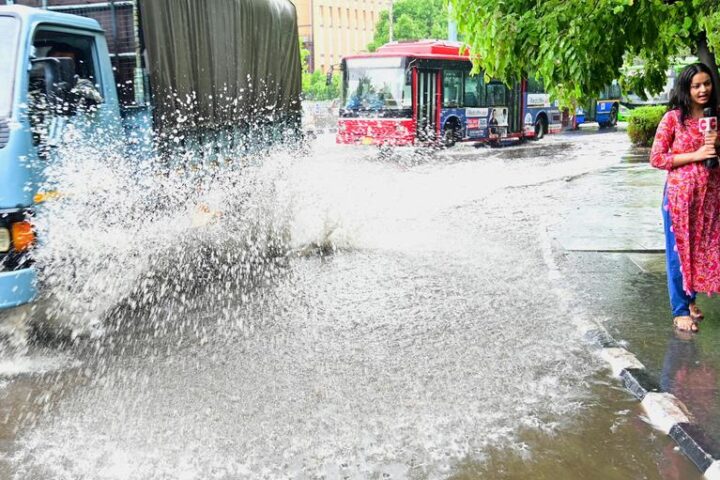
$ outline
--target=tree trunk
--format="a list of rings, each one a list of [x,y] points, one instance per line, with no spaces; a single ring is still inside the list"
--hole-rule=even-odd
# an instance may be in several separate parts
[[[697,50],[696,54],[700,61],[709,67],[712,73],[713,81],[715,88],[720,88],[720,77],[718,73],[718,68],[715,55],[709,48],[707,41],[707,37],[705,32],[702,32],[699,36],[697,44]]]

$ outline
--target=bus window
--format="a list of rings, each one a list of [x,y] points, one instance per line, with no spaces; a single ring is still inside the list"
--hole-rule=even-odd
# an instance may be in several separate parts
[[[612,84],[606,87],[601,93],[599,97],[600,100],[605,100],[620,99],[622,95],[620,87],[617,80],[613,80]]]
[[[484,78],[482,74],[474,75],[470,75],[467,71],[464,76],[464,100],[463,107],[480,107],[485,104],[485,89]]]
[[[458,70],[444,70],[443,75],[443,107],[448,108],[455,108],[461,106],[462,90],[462,72]]]
[[[346,64],[346,77],[347,81],[345,105],[345,109],[362,110],[397,110],[411,104],[411,90],[408,76],[402,64],[402,59],[389,57],[380,59],[367,58],[353,59],[348,60]]]
[[[487,106],[500,106],[507,105],[507,87],[501,83],[491,83],[486,86],[487,94]]]
[[[402,99],[402,108],[412,108],[412,69],[407,69],[405,73],[405,83],[403,88]]]
[[[545,93],[543,82],[537,79],[533,78],[528,78],[527,83],[527,93],[532,94],[541,94]]]

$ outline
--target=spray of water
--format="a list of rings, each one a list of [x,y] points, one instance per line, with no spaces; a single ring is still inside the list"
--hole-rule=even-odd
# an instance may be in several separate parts
[[[533,168],[487,150],[470,160],[455,160],[452,154],[416,156],[412,152],[378,160],[365,150],[334,150],[319,140],[308,155],[283,146],[268,153],[237,145],[217,156],[217,148],[179,150],[176,156],[137,160],[77,129],[69,135],[48,175],[48,187],[61,192],[35,219],[43,242],[36,252],[52,313],[80,329],[114,329],[97,342],[80,375],[89,385],[20,439],[12,461],[16,479],[42,475],[52,478],[292,478],[341,477],[446,478],[463,457],[481,458],[490,446],[525,452],[516,431],[525,428],[554,432],[566,414],[583,408],[584,379],[595,368],[579,347],[573,325],[558,320],[569,308],[551,263],[548,239],[542,236],[543,192],[521,191],[526,185],[555,180],[603,166],[596,156]],[[139,335],[122,322],[130,318],[147,323],[149,335]],[[324,252],[343,251],[325,264]]]
[[[269,143],[267,131],[250,129],[241,138],[229,130],[201,143],[189,140],[180,129],[166,129],[155,138],[155,144],[170,146],[139,157],[124,140],[111,132],[88,128],[81,120],[65,126],[62,142],[55,147],[54,160],[45,170],[47,180],[43,189],[54,194],[38,211],[34,221],[41,242],[34,254],[40,277],[44,313],[42,321],[55,330],[77,333],[100,333],[109,312],[119,305],[135,307],[160,304],[171,298],[192,298],[194,288],[213,286],[224,289],[274,277],[289,249],[289,227],[290,199],[282,188],[283,174],[298,155],[297,148],[277,142],[272,154],[256,145]]]

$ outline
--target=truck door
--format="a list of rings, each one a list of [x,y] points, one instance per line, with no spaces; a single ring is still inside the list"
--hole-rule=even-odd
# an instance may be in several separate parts
[[[417,102],[417,138],[423,141],[433,140],[436,138],[438,117],[439,111],[438,104],[440,99],[439,90],[439,70],[419,68],[418,73],[417,90],[416,94]]]
[[[28,88],[31,109],[30,118],[34,142],[40,149],[40,154],[49,154],[49,149],[60,142],[68,123],[84,131],[95,133],[105,131],[109,133],[117,131],[117,99],[112,72],[100,60],[96,34],[58,26],[40,25],[33,34],[34,55]],[[55,100],[63,106],[59,109],[57,104],[49,106],[45,83],[43,64],[50,60],[62,62],[65,76],[68,69],[72,70],[72,85],[67,85]],[[109,67],[109,58],[105,62]]]

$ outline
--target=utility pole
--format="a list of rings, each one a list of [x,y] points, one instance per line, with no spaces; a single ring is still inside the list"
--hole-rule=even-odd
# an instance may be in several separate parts
[[[389,5],[389,42],[393,42],[393,22],[393,0],[390,0]]]
[[[452,4],[448,4],[448,40],[452,42],[457,42],[457,24],[453,17],[453,11]]]

